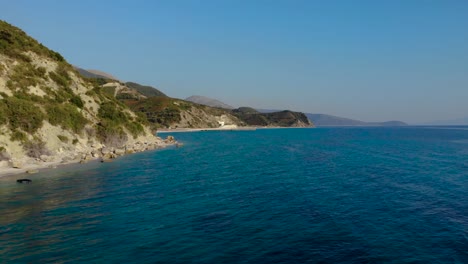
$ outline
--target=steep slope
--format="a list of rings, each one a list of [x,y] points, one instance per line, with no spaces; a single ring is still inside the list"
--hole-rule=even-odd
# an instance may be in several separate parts
[[[128,87],[136,90],[142,94],[147,97],[160,96],[166,96],[164,93],[157,89],[151,86],[140,85],[140,84],[133,82],[126,82],[125,85],[128,86]]]
[[[133,152],[155,147],[163,142],[152,135],[145,119],[136,115],[112,96],[108,96],[98,84],[83,79],[61,55],[48,49],[19,29],[3,21],[0,21],[0,167],[20,167],[28,163],[38,163],[52,161],[66,161],[104,156],[110,157],[127,152]]]
[[[115,85],[117,85],[122,89],[129,91],[135,91],[131,93],[140,93],[137,97],[141,97],[141,96],[145,97],[160,96],[166,96],[164,93],[155,88],[151,86],[146,86],[133,82],[127,82],[125,83],[121,82],[110,74],[106,74],[102,75],[96,73],[98,72],[103,73],[100,71],[93,71],[85,70],[76,66],[73,66],[81,76],[87,79],[91,79],[94,82],[101,85],[111,83],[119,83]],[[117,90],[116,94],[120,92]]]
[[[210,98],[203,96],[199,96],[195,95],[187,98],[184,100],[189,101],[198,104],[204,105],[212,107],[227,109],[231,109],[235,108],[218,100]]]
[[[166,97],[151,97],[142,100],[128,99],[122,101],[136,112],[144,114],[148,120],[153,125],[153,129],[164,128],[216,128],[221,126],[221,124],[227,125],[244,126],[244,123],[227,110],[197,104],[183,100]]]

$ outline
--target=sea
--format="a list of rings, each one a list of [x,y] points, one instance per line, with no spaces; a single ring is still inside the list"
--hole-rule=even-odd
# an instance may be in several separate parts
[[[446,127],[363,127],[284,129],[259,129],[255,131],[214,131],[165,134],[160,136],[173,135],[184,145],[125,156],[108,163],[93,162],[43,170],[33,175],[17,175],[0,178],[0,263],[468,263],[468,126]],[[33,181],[29,184],[16,184],[16,178],[30,177]]]

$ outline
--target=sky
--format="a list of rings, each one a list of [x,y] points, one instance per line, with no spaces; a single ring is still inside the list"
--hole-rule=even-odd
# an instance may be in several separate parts
[[[312,113],[322,113],[369,121],[401,120],[411,123],[422,123],[435,120],[454,119],[468,116],[468,0],[353,0],[248,0],[160,0],[104,1],[0,0],[0,18],[20,28],[46,46],[61,53],[70,63],[86,69],[98,69],[109,73],[125,81],[132,81],[156,87],[170,96],[182,99],[192,95],[201,95],[215,98],[234,106],[249,106],[266,109],[287,109]]]

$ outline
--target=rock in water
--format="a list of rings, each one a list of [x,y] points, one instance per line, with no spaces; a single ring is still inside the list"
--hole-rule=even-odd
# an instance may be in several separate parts
[[[17,182],[20,183],[30,183],[33,181],[29,179],[17,179]]]

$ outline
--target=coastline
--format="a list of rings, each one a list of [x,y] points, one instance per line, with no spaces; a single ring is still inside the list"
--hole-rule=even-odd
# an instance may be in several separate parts
[[[40,171],[50,169],[55,169],[69,165],[78,164],[85,164],[89,162],[97,162],[100,160],[108,161],[118,157],[140,152],[166,148],[172,146],[177,146],[180,144],[172,138],[172,140],[161,140],[159,141],[151,147],[146,148],[139,151],[122,153],[109,157],[108,153],[97,156],[90,155],[90,153],[86,154],[79,152],[75,152],[75,158],[70,160],[60,159],[52,161],[47,161],[31,160],[31,162],[25,163],[21,168],[5,167],[0,167],[0,178],[21,174],[29,175],[30,177],[34,177],[34,175]],[[252,131],[270,129],[311,128],[309,127],[239,127],[233,128],[186,128],[170,129],[158,130],[156,134],[156,138],[159,133],[164,134],[176,133],[193,132],[218,131]],[[113,153],[116,153],[115,149]]]
[[[183,128],[167,129],[157,130],[157,134],[160,133],[171,133],[190,132],[210,131],[254,131],[259,128],[257,127],[238,127],[234,128]]]
[[[157,134],[159,133],[164,134],[171,133],[192,132],[214,131],[252,131],[268,129],[298,129],[317,128],[313,126],[311,127],[275,127],[271,126],[261,127],[263,126],[258,127],[246,126],[247,127],[227,128],[183,128],[169,129],[165,129],[157,130]]]
[[[170,141],[159,142],[143,150],[139,151],[129,152],[120,154],[116,154],[109,156],[104,155],[100,156],[85,155],[84,157],[80,156],[84,153],[76,152],[76,158],[70,160],[66,160],[62,159],[47,162],[45,161],[37,161],[29,162],[25,164],[19,168],[9,167],[0,167],[0,178],[12,176],[20,174],[25,174],[34,177],[34,175],[40,171],[50,169],[56,169],[60,167],[64,167],[68,165],[80,164],[84,164],[92,162],[108,162],[113,160],[121,156],[131,155],[131,154],[148,151],[166,148],[172,146],[176,146],[180,143],[174,140]]]

